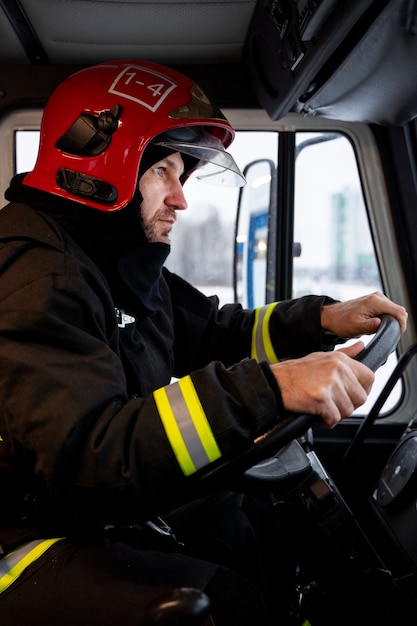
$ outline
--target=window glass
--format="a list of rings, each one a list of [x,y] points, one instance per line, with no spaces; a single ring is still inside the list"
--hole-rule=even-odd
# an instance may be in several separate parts
[[[365,206],[355,154],[350,142],[343,134],[309,133],[298,132],[296,136],[297,156],[296,161],[294,233],[297,255],[294,259],[293,272],[293,296],[297,297],[306,294],[325,294],[340,300],[346,300],[370,293],[377,290],[383,291]],[[379,369],[372,392],[365,405],[355,412],[362,413],[371,407],[396,364],[395,352],[389,358],[386,365]],[[399,382],[384,407],[384,413],[397,403],[401,395],[401,386]],[[363,337],[364,342],[368,341],[370,337]]]
[[[239,188],[230,188],[206,184],[191,177],[184,186],[184,191],[188,204],[188,210],[178,212],[176,227],[173,229],[171,253],[167,263],[168,268],[187,279],[208,295],[218,295],[221,304],[234,301],[233,276],[233,260],[235,241],[235,227],[239,193]],[[245,170],[247,164],[258,159],[268,158],[276,163],[277,157],[278,134],[274,132],[245,132],[236,132],[236,137],[229,149],[241,170]]]
[[[294,237],[298,252],[294,260],[293,283],[293,297],[310,293],[331,294],[335,299],[346,300],[382,288],[365,208],[355,156],[351,145],[347,138],[339,134],[309,133],[296,133],[297,150],[295,196]]]
[[[39,144],[39,131],[31,131],[27,130],[25,131],[17,131],[15,134],[15,161],[16,173],[27,172],[32,170],[35,163]]]

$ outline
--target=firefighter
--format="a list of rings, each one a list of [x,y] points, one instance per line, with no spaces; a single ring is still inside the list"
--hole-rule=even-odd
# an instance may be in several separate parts
[[[235,136],[231,125],[194,82],[173,70],[150,62],[128,61],[102,63],[69,76],[53,93],[44,110],[38,157],[33,171],[14,177],[6,194],[7,204],[0,213],[0,467],[2,494],[0,517],[0,623],[10,626],[140,625],[150,603],[171,587],[202,589],[210,600],[210,615],[215,625],[271,625],[280,611],[285,615],[295,563],[283,526],[264,495],[243,495],[227,489],[198,494],[196,476],[210,465],[250,446],[287,411],[316,414],[324,427],[332,427],[365,401],[373,382],[374,373],[353,358],[363,347],[361,341],[333,352],[336,343],[377,329],[382,312],[394,315],[405,331],[407,311],[378,292],[343,304],[321,295],[271,304],[252,312],[235,303],[219,308],[217,299],[207,297],[164,266],[177,213],[188,208],[182,186],[190,175],[224,185],[244,185],[244,177],[227,149]],[[161,517],[173,524],[174,537]]]

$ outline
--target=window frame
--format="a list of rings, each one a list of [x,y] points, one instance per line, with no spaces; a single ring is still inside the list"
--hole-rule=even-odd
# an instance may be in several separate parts
[[[381,279],[387,295],[395,301],[400,302],[410,309],[406,279],[403,271],[396,239],[392,237],[393,223],[384,175],[375,139],[371,129],[365,124],[343,122],[318,118],[306,118],[295,114],[291,114],[277,121],[270,120],[266,113],[257,109],[224,109],[225,114],[236,130],[292,132],[302,131],[313,132],[339,132],[345,134],[353,145],[357,158],[364,199],[381,274]],[[15,155],[14,150],[14,138],[16,130],[39,130],[42,109],[21,110],[11,111],[0,121],[0,148],[3,160],[0,170],[0,185],[3,195],[14,172]],[[417,404],[417,389],[414,384],[417,374],[417,363],[411,362],[404,375],[404,396],[398,407],[384,422],[408,423],[414,415]],[[406,334],[401,338],[399,346],[402,353],[417,340],[417,334],[413,324],[410,324]],[[284,276],[288,285],[292,265],[286,264],[285,257],[280,260],[281,266],[279,275]],[[285,149],[280,157],[285,159]],[[292,200],[287,192],[287,202]],[[278,191],[280,182],[278,177]]]
[[[304,117],[297,114],[290,114],[277,121],[270,120],[265,111],[230,109],[224,111],[229,120],[236,130],[250,130],[287,132],[294,133],[299,131],[314,132],[334,132],[343,134],[351,141],[357,160],[360,180],[371,232],[375,248],[375,253],[386,295],[394,301],[399,302],[411,311],[406,282],[396,239],[392,235],[394,229],[386,183],[376,140],[370,127],[363,123],[355,123],[312,117]],[[379,422],[379,425],[398,424],[407,424],[414,415],[417,404],[417,389],[414,383],[417,377],[417,360],[413,359],[409,364],[403,376],[403,396],[396,409]],[[403,354],[409,346],[417,341],[417,332],[411,322],[408,329],[399,341],[399,352]],[[285,278],[288,286],[292,271],[292,256],[290,269],[289,263],[286,269],[281,266],[279,275],[286,271]],[[283,184],[279,173],[281,163],[278,162],[277,185]],[[345,422],[352,424],[362,420],[354,416]],[[291,193],[287,191],[282,197],[291,199]],[[292,250],[287,240],[286,250]],[[280,156],[285,159],[285,150]],[[288,181],[288,173],[284,175]]]

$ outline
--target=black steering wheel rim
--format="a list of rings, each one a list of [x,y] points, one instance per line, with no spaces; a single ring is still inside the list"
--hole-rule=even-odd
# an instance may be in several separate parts
[[[225,476],[229,478],[241,476],[243,472],[271,456],[283,447],[304,434],[317,422],[317,415],[299,414],[290,413],[282,417],[273,428],[257,439],[253,446],[235,455],[210,466],[199,475],[199,479],[207,482],[220,480]],[[374,372],[385,363],[390,354],[394,351],[400,338],[400,327],[398,321],[392,316],[382,314],[380,326],[375,334],[362,351],[356,358]]]

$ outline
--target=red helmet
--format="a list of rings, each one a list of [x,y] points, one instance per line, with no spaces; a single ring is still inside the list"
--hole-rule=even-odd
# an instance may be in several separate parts
[[[72,199],[103,211],[121,210],[132,198],[136,188],[140,163],[144,150],[150,143],[191,156],[198,169],[198,177],[228,185],[241,186],[246,182],[233,158],[226,150],[234,138],[234,130],[220,111],[212,105],[199,86],[183,75],[169,68],[145,61],[122,60],[103,63],[80,71],[67,78],[52,94],[45,108],[41,126],[40,148],[34,169],[24,177],[24,184],[68,199]]]

